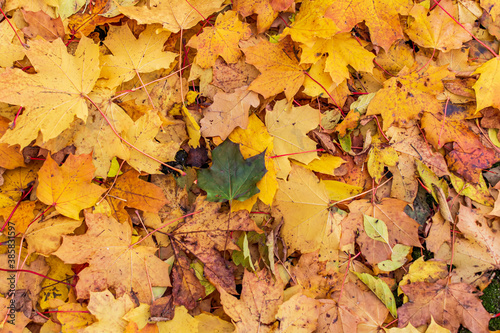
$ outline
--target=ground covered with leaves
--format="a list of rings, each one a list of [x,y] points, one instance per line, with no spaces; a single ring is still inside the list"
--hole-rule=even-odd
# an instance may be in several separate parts
[[[500,56],[500,2],[494,0],[441,1],[291,0],[62,0],[0,0],[0,244],[0,327],[3,332],[485,332],[500,330]]]

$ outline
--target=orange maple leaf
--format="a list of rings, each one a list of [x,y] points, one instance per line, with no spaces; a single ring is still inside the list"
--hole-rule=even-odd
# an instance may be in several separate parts
[[[91,155],[70,155],[61,168],[49,155],[43,165],[38,174],[39,184],[37,188],[37,196],[39,200],[48,205],[53,205],[57,211],[64,215],[74,219],[78,219],[80,210],[93,206],[105,191],[105,189],[91,183],[93,178],[95,169],[92,163],[92,159]]]

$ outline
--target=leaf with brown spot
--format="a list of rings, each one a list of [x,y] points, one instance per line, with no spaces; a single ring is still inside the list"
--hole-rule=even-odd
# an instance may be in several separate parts
[[[442,326],[449,329],[453,333],[457,333],[460,323],[475,333],[488,333],[488,323],[491,317],[487,311],[485,310],[478,297],[480,295],[473,286],[463,283],[448,284],[445,278],[434,283],[418,282],[402,286],[402,290],[408,296],[409,301],[398,308],[399,327],[405,327],[409,322],[416,326],[430,324],[432,316],[437,323]]]
[[[131,170],[118,177],[109,194],[117,198],[124,200],[126,206],[150,212],[156,213],[168,202],[163,193],[162,189],[151,183],[141,180],[138,172],[134,170]]]

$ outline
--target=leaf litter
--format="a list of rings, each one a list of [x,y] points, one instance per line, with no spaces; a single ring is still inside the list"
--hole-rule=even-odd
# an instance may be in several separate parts
[[[3,51],[0,57],[0,274],[0,327],[5,331],[118,332],[453,332],[468,330],[481,333],[500,329],[499,303],[494,296],[500,270],[499,228],[500,214],[498,62],[499,12],[491,1],[442,2],[401,0],[392,2],[314,0],[200,1],[76,1],[70,5],[48,1],[1,1],[0,39]]]

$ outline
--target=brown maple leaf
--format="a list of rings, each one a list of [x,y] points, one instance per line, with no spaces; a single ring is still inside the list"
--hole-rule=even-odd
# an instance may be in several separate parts
[[[448,284],[447,280],[443,279],[434,283],[418,282],[402,286],[400,287],[410,300],[398,309],[399,327],[404,327],[410,322],[415,326],[429,324],[432,316],[438,324],[448,329],[453,333],[457,332],[460,325],[461,324],[476,333],[488,333],[488,323],[491,317],[482,305],[478,297],[480,295],[473,286],[463,283]]]

